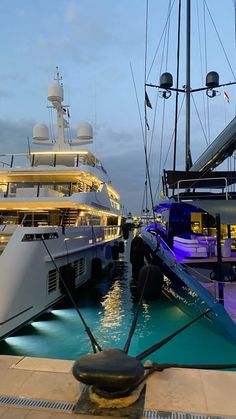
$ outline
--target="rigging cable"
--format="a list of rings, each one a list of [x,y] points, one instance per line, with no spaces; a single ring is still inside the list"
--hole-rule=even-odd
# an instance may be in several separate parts
[[[160,142],[159,165],[159,167],[158,184],[157,189],[159,192],[160,188],[161,176],[162,168],[161,166],[163,145],[164,139],[165,117],[165,100],[164,100],[162,116],[161,139]],[[165,68],[167,68],[168,57],[169,47],[169,38],[170,20],[171,0],[169,0],[168,13],[168,22],[167,29],[165,33],[164,43],[162,57],[161,63],[162,62],[164,61],[164,48],[165,44],[167,45],[166,60],[165,64]]]
[[[145,100],[144,104],[145,124],[145,138],[146,150],[145,154],[147,155],[146,159],[146,179],[145,183],[146,203],[146,210],[148,207],[148,202],[147,187],[149,186],[150,193],[150,197],[152,212],[155,221],[154,202],[152,188],[150,180],[148,183],[147,181],[150,175],[150,171],[151,153],[153,141],[154,134],[154,130],[156,118],[157,111],[158,93],[157,95],[155,103],[154,118],[152,126],[151,136],[149,150],[148,152],[147,133],[148,130],[149,132],[149,127],[147,119],[147,112],[146,93],[147,71],[147,51],[148,29],[148,0],[147,0],[146,5],[146,22],[145,37],[146,35],[145,42],[145,72],[144,70],[145,75],[144,80],[144,88]]]
[[[136,98],[137,103],[138,107],[139,114],[142,131],[143,136],[142,134],[144,148],[145,158],[145,163],[147,174],[148,184],[149,186],[151,199],[152,209],[154,220],[155,218],[154,207],[152,191],[150,175],[149,168],[147,153],[147,149],[145,143],[145,139],[143,126],[142,121],[140,108],[138,100],[137,91],[132,68],[132,65],[130,64],[132,78],[134,86]]]
[[[236,0],[233,0],[234,6],[234,47],[235,53],[234,51],[235,57],[234,63],[235,62],[236,64]],[[232,156],[234,159],[234,172],[236,168],[236,166],[235,155],[236,153],[234,152]],[[234,107],[235,105],[234,113],[236,116],[236,101]],[[236,185],[233,185],[233,191],[235,192]]]
[[[205,139],[207,147],[209,145],[206,134],[204,130],[204,128],[201,120],[200,115],[198,111],[197,106],[195,101],[194,96],[192,93],[191,96],[195,109],[196,112],[198,117],[199,121],[203,134],[203,135]]]
[[[167,160],[169,156],[170,151],[173,143],[174,137],[174,129],[173,131],[169,145],[166,155],[163,165],[163,167],[165,167]],[[182,111],[183,106],[185,101],[185,96],[183,96],[183,97],[179,111],[178,120],[180,116],[180,115]],[[158,188],[157,186],[156,191],[154,196],[154,200],[156,199],[159,191],[158,192]]]
[[[158,180],[159,178],[158,186],[158,190],[159,188],[161,172],[161,165],[162,151],[164,132],[164,126],[165,104],[164,102],[162,121],[162,132],[160,149],[159,158],[159,173]],[[171,5],[171,0],[169,0],[169,4],[168,17],[165,27],[164,34],[164,46],[166,43],[166,39],[170,38],[169,37],[170,19],[169,20],[170,15]],[[149,152],[148,161],[148,165],[150,165],[151,150],[152,144],[152,140]],[[160,65],[161,69],[163,64],[164,58],[164,48],[163,48],[161,62],[161,67]],[[155,219],[154,210],[154,202],[152,198],[152,206],[154,219]],[[168,49],[167,47],[166,60],[166,65],[167,67],[168,55]],[[155,112],[155,118],[156,120],[157,101],[156,99]],[[153,138],[154,129],[154,125],[153,123],[152,136]],[[147,107],[145,102],[145,104],[145,116],[146,114],[146,109]]]
[[[150,142],[149,155],[148,157],[149,165],[151,164],[151,160],[153,145],[154,136],[156,123],[157,111],[158,101],[159,97],[158,92],[157,92],[155,104],[153,120],[151,136]],[[154,197],[154,202],[155,200],[155,195]]]
[[[226,60],[228,64],[235,81],[236,78],[235,74],[231,65],[225,49],[216,26],[212,16],[207,4],[205,0],[204,1],[204,3],[206,7],[212,22],[213,26],[215,30],[219,41],[225,56]]]
[[[200,57],[201,75],[202,85],[204,85],[203,65],[203,61],[202,42],[200,26],[199,4],[199,2],[196,2],[197,12],[197,19],[198,33],[198,37],[199,51]],[[204,135],[206,139],[207,145],[209,145],[209,142],[207,136],[207,113],[207,109],[208,103],[207,98],[204,91],[202,91],[202,95],[203,109],[204,119],[205,133]],[[205,32],[205,25],[204,27],[204,34]],[[205,22],[204,18],[203,21],[204,22]],[[207,104],[206,102],[207,100]]]
[[[148,72],[147,78],[149,78],[152,68],[156,59],[157,54],[164,35],[166,30],[166,28],[168,24],[169,17],[172,11],[173,7],[175,3],[175,0],[173,0],[173,2],[170,9],[169,14],[167,17],[165,25],[163,29],[162,34],[157,47],[152,61],[150,67],[149,71]]]
[[[169,156],[170,151],[173,143],[174,137],[174,129],[173,132],[171,136],[171,138],[168,149],[166,153],[166,155],[163,165],[164,168],[166,166],[167,160]],[[179,111],[178,120],[180,116],[180,115],[182,111],[183,106],[185,101],[185,96],[183,96],[183,97]],[[156,199],[159,192],[157,186],[155,194],[155,199]]]
[[[236,0],[233,0],[234,8],[234,26],[235,42],[235,46],[234,44],[235,50],[235,64],[236,62]],[[235,104],[235,116],[236,114],[236,102]]]
[[[235,50],[235,64],[236,62],[236,0],[233,0],[234,8],[234,26],[235,42],[235,46],[234,44]],[[235,151],[232,156],[234,160],[234,172],[236,168],[235,159]],[[233,190],[235,193],[235,187],[236,187],[234,184],[233,186]],[[235,103],[235,116],[236,114],[236,101]]]
[[[159,43],[157,47],[148,73],[148,78],[149,76],[155,61],[157,54],[163,38],[164,35],[166,40],[167,29],[166,31],[166,29],[170,27],[170,17],[173,7],[175,3],[175,0],[171,4],[171,0],[169,2],[169,8],[167,17],[166,21]],[[155,106],[154,120],[153,125],[152,131],[151,138],[150,146],[148,156],[148,164],[150,165],[151,152],[154,134],[154,130],[156,119],[157,109],[158,95],[157,93],[157,98]],[[162,64],[164,59],[164,55],[162,52],[161,67],[162,69]],[[160,172],[159,174],[159,182],[160,184]],[[146,108],[145,110],[145,116],[146,114]],[[167,56],[168,58],[168,53]],[[159,184],[158,186],[159,189]]]
[[[158,97],[159,99],[158,91],[157,93],[156,99],[155,103],[154,116],[152,129],[150,145],[149,150],[149,154],[148,158],[149,164],[150,166],[151,156],[152,147],[153,141],[155,128],[157,112]],[[161,41],[164,35],[165,35],[166,38],[166,30],[167,24],[169,28],[170,27],[169,18],[171,14],[172,9],[174,4],[174,1],[172,5],[169,4],[169,9],[165,26],[162,34],[161,39],[156,50],[156,52],[155,57],[156,57],[158,49],[159,49]],[[162,55],[160,67],[160,74],[161,76],[163,63],[164,57],[164,53],[162,53]],[[149,75],[151,70],[150,68]]]
[[[206,41],[207,37],[206,32],[206,18],[205,5],[205,1],[203,0],[203,15],[204,33],[204,46],[205,64],[205,72],[207,75],[208,68],[207,49],[207,45]],[[210,117],[209,102],[209,98],[207,98],[206,107],[207,112],[206,116],[207,120],[207,132],[208,144],[210,144]]]
[[[160,152],[159,155],[159,170],[158,181],[157,190],[157,194],[159,194],[160,190],[161,175],[162,169],[161,165],[162,157],[163,140],[164,136],[165,114],[165,100],[163,106],[162,119],[161,136]]]
[[[178,123],[178,112],[179,94],[178,90],[179,86],[179,82],[180,54],[180,37],[181,17],[181,0],[179,0],[178,17],[178,25],[177,46],[177,57],[176,78],[176,90],[177,88],[175,99],[175,116],[174,137],[174,143],[173,164],[173,171],[177,170],[176,169],[176,149],[177,143]]]
[[[86,332],[90,340],[94,354],[95,353],[97,352],[97,350],[102,351],[102,349],[98,343],[97,342],[90,329],[86,323],[77,305],[66,283],[63,278],[63,277],[54,260],[49,249],[46,244],[44,239],[41,236],[41,241],[42,241],[45,248],[55,268],[64,287],[68,296],[70,299],[82,322],[85,328],[85,332]]]
[[[145,65],[144,66],[144,98],[146,94],[146,82],[147,62],[147,54],[148,48],[147,50],[148,30],[148,18],[149,2],[150,1],[146,0],[146,9],[145,30],[145,44],[144,61]],[[144,145],[147,150],[148,144],[147,131],[149,127],[148,128],[147,111],[147,107],[145,101],[144,102],[144,114],[145,122],[144,141]],[[147,175],[148,177],[147,170],[147,166],[145,169],[145,179],[144,200],[145,202],[143,208],[148,208],[148,198],[147,194],[148,188]]]

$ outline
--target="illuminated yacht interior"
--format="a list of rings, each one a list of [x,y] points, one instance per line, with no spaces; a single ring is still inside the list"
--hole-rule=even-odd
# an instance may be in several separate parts
[[[62,275],[74,290],[105,268],[111,263],[113,251],[118,246],[121,235],[121,207],[119,194],[111,184],[111,180],[99,159],[85,146],[93,142],[93,128],[88,122],[82,122],[78,127],[75,139],[70,138],[70,118],[69,105],[64,105],[64,89],[61,77],[57,68],[54,83],[48,87],[48,111],[56,113],[56,123],[50,129],[50,133],[57,132],[50,137],[49,128],[44,124],[36,124],[33,129],[33,147],[29,146],[27,153],[5,154],[0,156],[0,282],[2,300],[0,315],[0,338],[7,336],[48,308],[58,302],[64,295],[65,289],[62,285]]]

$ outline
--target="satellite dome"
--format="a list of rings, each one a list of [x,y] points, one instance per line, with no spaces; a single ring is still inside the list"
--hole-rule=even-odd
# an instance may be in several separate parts
[[[33,140],[39,140],[48,141],[49,139],[49,132],[48,127],[44,124],[36,124],[33,128]]]
[[[57,83],[54,83],[48,87],[48,100],[52,102],[62,102],[64,98],[64,91],[63,86]]]
[[[168,89],[172,87],[173,85],[173,78],[171,74],[167,72],[163,73],[160,77],[160,87],[164,89]]]
[[[77,132],[77,138],[80,140],[85,140],[92,139],[93,137],[93,131],[92,127],[89,123],[85,122],[81,122],[78,127]]]
[[[206,77],[206,86],[210,88],[214,88],[219,86],[219,74],[217,72],[213,71],[212,71],[208,73]]]

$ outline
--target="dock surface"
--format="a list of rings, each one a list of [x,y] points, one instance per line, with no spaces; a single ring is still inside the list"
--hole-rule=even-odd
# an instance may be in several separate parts
[[[65,419],[71,417],[85,418],[110,417],[109,411],[106,416],[83,415],[74,413],[73,409],[81,396],[83,387],[74,378],[71,372],[73,361],[16,356],[0,355],[1,376],[0,383],[0,419],[47,419],[52,418]],[[196,414],[208,417],[236,418],[236,372],[228,371],[214,371],[191,369],[170,368],[162,372],[157,372],[148,378],[146,387],[143,417],[157,418],[162,417],[196,417]],[[177,415],[167,415],[163,412],[177,412]],[[162,412],[163,416],[158,416],[158,412]],[[112,416],[117,417],[113,412]],[[181,415],[184,411],[185,416]]]

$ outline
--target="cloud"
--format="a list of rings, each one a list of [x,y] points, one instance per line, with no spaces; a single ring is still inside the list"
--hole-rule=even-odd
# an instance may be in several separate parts
[[[13,95],[12,91],[5,89],[0,89],[0,97],[3,98],[9,98],[13,96]]]
[[[139,140],[139,136],[136,132],[136,130],[132,131],[127,130],[123,129],[119,130],[119,129],[116,130],[110,127],[100,126],[97,130],[96,146],[99,151],[99,154],[103,156],[112,156],[116,157],[126,152],[133,151],[138,148],[142,149],[142,144]]]
[[[0,153],[11,153],[26,152],[28,149],[28,144],[27,137],[31,138],[32,136],[33,122],[24,120],[17,122],[11,121],[7,121],[0,119]]]
[[[16,72],[12,72],[2,73],[1,76],[1,80],[4,81],[24,82],[27,81],[28,77],[28,74],[25,72],[21,73],[23,72],[14,71]]]
[[[73,24],[78,22],[79,18],[79,12],[78,3],[74,0],[70,0],[72,1],[69,1],[66,7],[64,16],[64,20],[66,24]]]
[[[117,189],[121,196],[121,201],[127,210],[137,214],[141,212],[145,179],[145,168],[144,155],[141,149],[121,147],[117,153],[118,154],[112,154],[103,158],[102,161],[111,179],[113,186]]]
[[[143,35],[138,27],[130,27],[130,19],[128,14],[126,5],[118,4],[114,7],[113,3],[109,1],[101,2],[98,4],[97,0],[88,0],[85,2],[79,2],[75,0],[70,0],[65,7],[61,23],[62,24],[61,49],[73,62],[79,62],[80,64],[92,62],[109,62],[111,57],[113,62],[119,54],[119,60],[125,58],[130,60],[130,55],[131,49],[133,54],[135,48],[140,48],[140,42],[143,46]],[[57,38],[55,37],[52,44],[56,44]],[[120,22],[122,22],[122,29],[121,27]]]

